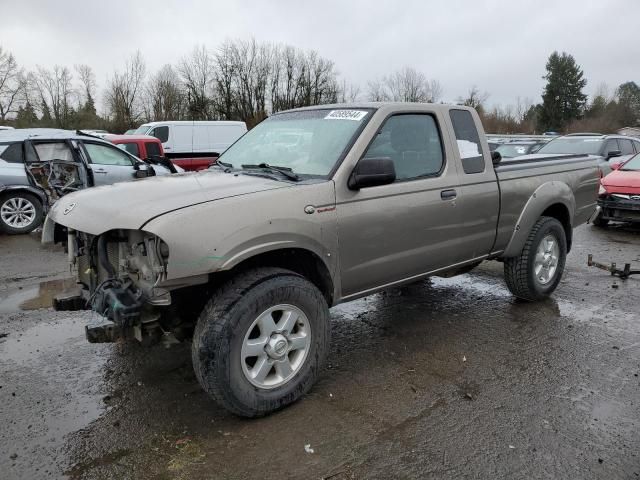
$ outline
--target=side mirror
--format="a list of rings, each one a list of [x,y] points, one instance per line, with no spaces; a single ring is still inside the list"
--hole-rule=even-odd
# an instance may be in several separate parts
[[[362,188],[384,185],[392,183],[396,180],[396,174],[393,161],[387,157],[382,157],[378,158],[361,158],[350,175],[348,182],[348,188],[352,190],[358,190]]]
[[[148,174],[147,170],[143,170],[139,169],[134,171],[134,178],[145,178],[149,175]]]
[[[612,150],[607,153],[607,157],[606,158],[608,159],[622,156],[622,152],[619,150]]]
[[[491,153],[491,157],[493,165],[495,166],[499,164],[501,162],[502,158],[500,152],[496,151],[492,151]]]
[[[610,164],[610,166],[612,169],[613,170],[617,170],[622,166],[622,162],[614,162]]]

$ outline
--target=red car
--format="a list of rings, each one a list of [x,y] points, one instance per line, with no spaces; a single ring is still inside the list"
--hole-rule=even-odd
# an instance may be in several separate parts
[[[146,135],[117,135],[109,134],[103,138],[109,141],[146,162],[159,164],[164,166],[169,169],[173,174],[183,170],[175,167],[171,161],[166,158],[161,141],[155,137]]]
[[[597,226],[606,226],[610,221],[629,222],[640,222],[640,153],[621,164],[612,164],[614,170],[602,179],[599,195],[598,203],[600,211],[592,223]]]

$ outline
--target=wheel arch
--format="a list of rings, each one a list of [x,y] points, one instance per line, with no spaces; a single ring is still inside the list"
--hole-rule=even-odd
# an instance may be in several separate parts
[[[513,234],[502,256],[511,257],[519,255],[523,248],[531,230],[540,217],[547,216],[557,219],[562,225],[565,231],[568,252],[572,243],[572,227],[575,208],[575,200],[572,189],[563,182],[552,181],[542,184],[531,196],[525,205],[515,226]]]
[[[29,193],[35,195],[40,201],[46,212],[48,205],[48,199],[46,194],[41,190],[35,187],[28,185],[0,185],[0,196],[7,194],[5,193],[16,192]]]
[[[329,268],[318,254],[308,249],[300,247],[293,247],[289,248],[278,248],[261,252],[240,261],[229,268],[213,274],[214,280],[221,275],[233,275],[253,268],[264,267],[278,267],[293,271],[306,278],[318,288],[326,300],[328,305],[331,306],[335,297],[335,285]]]

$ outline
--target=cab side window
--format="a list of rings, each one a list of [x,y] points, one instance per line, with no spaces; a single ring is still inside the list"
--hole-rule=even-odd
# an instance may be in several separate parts
[[[158,156],[162,156],[160,151],[160,147],[159,144],[152,142],[145,142],[145,145],[147,156],[148,157]]]
[[[166,143],[168,141],[169,133],[169,127],[167,126],[158,126],[160,127],[156,127],[148,134],[155,137],[159,139],[162,143]]]
[[[89,143],[84,144],[90,158],[91,163],[95,164],[106,165],[129,166],[133,165],[132,159],[126,154],[119,149],[105,145]]]
[[[135,143],[124,143],[120,144],[117,144],[117,148],[118,147],[128,152],[137,157],[140,157],[139,152],[138,145]]]
[[[396,181],[403,181],[425,177],[438,175],[444,166],[444,155],[439,131],[433,116],[426,114],[399,114],[388,118],[364,155],[365,158],[387,157],[392,159],[396,172]]]

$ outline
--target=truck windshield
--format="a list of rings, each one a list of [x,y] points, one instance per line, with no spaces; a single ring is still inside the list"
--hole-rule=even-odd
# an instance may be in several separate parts
[[[240,169],[244,165],[257,165],[264,164],[287,168],[299,175],[305,175],[327,177],[340,157],[345,154],[355,136],[371,117],[371,110],[367,109],[319,109],[277,114],[267,119],[251,130],[225,151],[220,160],[233,168]]]
[[[565,137],[553,140],[541,148],[537,153],[540,154],[583,154],[598,155],[604,140],[601,138],[595,138]]]
[[[640,169],[640,154],[638,154],[626,162],[620,169],[620,170],[629,171],[639,171]]]

